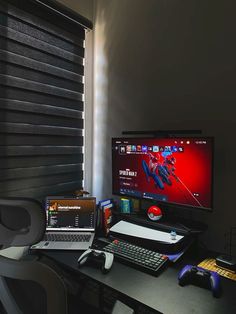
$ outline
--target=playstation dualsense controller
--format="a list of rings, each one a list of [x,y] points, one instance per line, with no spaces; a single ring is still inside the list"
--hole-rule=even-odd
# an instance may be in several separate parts
[[[198,284],[201,286],[210,287],[212,291],[214,297],[219,297],[220,295],[220,276],[215,272],[206,270],[200,267],[190,265],[186,265],[180,272],[178,276],[179,284],[179,285],[183,286],[187,284],[192,283]]]
[[[101,271],[104,273],[108,273],[111,268],[113,263],[114,257],[115,256],[111,253],[93,249],[88,249],[79,257],[78,262],[78,266],[80,267],[86,263],[88,261],[100,262],[101,264]]]

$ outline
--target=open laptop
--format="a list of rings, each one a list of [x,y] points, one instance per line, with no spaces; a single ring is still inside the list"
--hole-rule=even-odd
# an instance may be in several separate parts
[[[47,222],[46,230],[44,239],[30,248],[35,249],[58,250],[87,250],[92,245],[95,234],[96,201],[96,198],[92,197],[79,197],[75,198],[59,197],[47,197],[45,202]]]

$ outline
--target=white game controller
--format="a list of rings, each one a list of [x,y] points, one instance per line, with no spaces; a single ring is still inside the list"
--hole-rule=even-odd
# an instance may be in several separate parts
[[[88,259],[88,258],[95,261],[98,260],[98,261],[102,261],[102,265],[101,270],[103,273],[107,273],[111,268],[113,263],[114,257],[115,256],[111,253],[93,249],[88,249],[79,257],[78,262],[78,266],[80,267],[85,264]]]

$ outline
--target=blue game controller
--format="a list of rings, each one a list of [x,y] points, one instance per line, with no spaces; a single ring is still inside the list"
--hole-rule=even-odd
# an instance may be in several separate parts
[[[216,272],[203,269],[203,268],[191,265],[186,265],[180,272],[178,276],[179,284],[179,285],[183,286],[190,283],[197,284],[211,289],[214,297],[219,297],[221,289],[220,288],[220,277]]]

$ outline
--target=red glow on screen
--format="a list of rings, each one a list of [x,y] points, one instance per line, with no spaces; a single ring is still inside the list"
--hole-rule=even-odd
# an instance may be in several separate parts
[[[212,209],[212,180],[213,138],[157,138],[153,139],[147,138],[120,138],[112,140],[113,182],[113,193],[141,198],[148,198],[163,202],[201,208]]]

